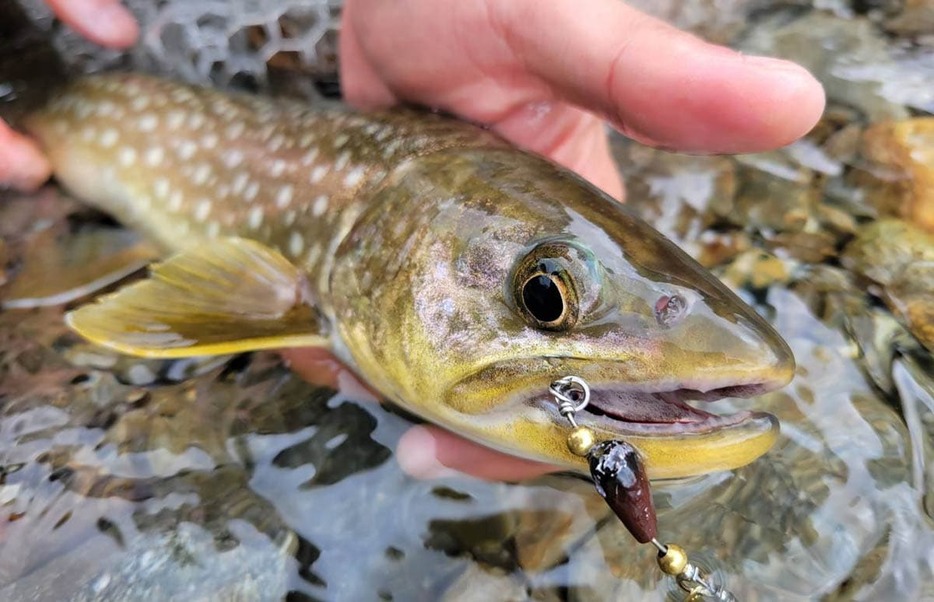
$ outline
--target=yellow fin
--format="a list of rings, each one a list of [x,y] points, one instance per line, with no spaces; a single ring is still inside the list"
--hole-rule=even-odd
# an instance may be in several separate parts
[[[230,238],[204,244],[200,249],[182,252],[153,267],[149,278],[129,286],[68,314],[65,319],[70,327],[93,342],[131,355],[166,358],[233,353],[259,349],[327,345],[321,317],[311,304],[305,275],[279,253],[254,241]]]

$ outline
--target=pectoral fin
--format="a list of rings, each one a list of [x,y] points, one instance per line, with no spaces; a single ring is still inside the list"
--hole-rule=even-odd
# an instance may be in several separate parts
[[[65,318],[70,327],[93,342],[131,355],[166,358],[230,353],[273,348],[327,345],[323,319],[313,306],[304,274],[276,251],[250,240],[231,238],[209,243],[198,249],[183,252],[152,268],[150,277],[69,313]]]

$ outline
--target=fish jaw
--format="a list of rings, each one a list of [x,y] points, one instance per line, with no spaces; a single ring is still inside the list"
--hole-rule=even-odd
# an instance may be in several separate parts
[[[574,415],[577,423],[594,431],[598,440],[625,440],[640,451],[651,479],[682,478],[742,467],[764,455],[775,444],[779,431],[779,420],[766,412],[743,411],[728,415],[713,414],[698,406],[726,397],[752,397],[781,387],[790,380],[793,365],[784,358],[738,377],[739,372],[712,375],[682,383],[666,380],[632,382],[624,380],[630,371],[625,361],[599,363],[585,358],[527,358],[498,362],[480,370],[452,386],[447,395],[448,421],[459,424],[456,429],[478,440],[500,440],[500,450],[558,464],[580,472],[588,470],[585,461],[569,452],[566,442],[570,427],[548,390],[551,382],[563,374],[583,377],[590,387],[590,403]],[[492,398],[501,401],[494,407],[487,402]],[[472,413],[484,406],[480,414]]]

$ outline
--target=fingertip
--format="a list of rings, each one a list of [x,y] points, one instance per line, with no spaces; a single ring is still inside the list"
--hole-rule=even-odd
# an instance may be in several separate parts
[[[764,144],[757,148],[751,148],[743,152],[759,151],[787,145],[808,133],[817,123],[823,114],[826,103],[826,96],[822,84],[804,67],[792,62],[774,58],[753,56],[745,57],[745,62],[754,69],[761,69],[764,82],[772,92],[768,101],[770,106],[764,108],[762,114],[766,117],[762,134],[754,137],[751,143],[761,140]]]
[[[279,351],[288,368],[305,381],[314,384],[332,387],[337,387],[339,374],[341,367],[329,352],[323,349],[310,347],[284,349]]]
[[[669,88],[681,92],[658,102],[645,97],[632,97],[626,108],[630,111],[621,117],[624,133],[646,144],[687,152],[710,153],[737,153],[760,152],[784,146],[806,134],[819,120],[824,110],[825,98],[823,87],[806,69],[792,62],[766,57],[746,56],[730,50],[699,42],[698,50],[691,56],[676,60],[674,55],[667,57]]]
[[[103,46],[116,49],[128,48],[136,43],[140,32],[138,23],[132,13],[117,0],[48,0],[48,4],[62,21],[86,38]]]
[[[430,428],[423,426],[413,426],[400,439],[396,452],[396,459],[402,470],[408,475],[418,479],[434,479],[455,476],[459,472],[442,464],[438,458],[438,450],[437,441]]]
[[[36,143],[30,139],[14,131],[2,121],[0,121],[0,186],[7,186],[25,192],[30,192],[35,190],[51,177],[51,165]]]
[[[513,481],[531,478],[556,471],[557,467],[500,453],[436,427],[428,425],[412,427],[400,440],[396,454],[397,461],[404,472],[416,478],[423,479],[444,478],[462,473],[483,479],[501,481]]]

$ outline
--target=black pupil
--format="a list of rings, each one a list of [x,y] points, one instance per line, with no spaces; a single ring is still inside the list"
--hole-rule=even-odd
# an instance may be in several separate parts
[[[559,288],[549,276],[540,275],[530,279],[525,283],[522,293],[525,306],[532,316],[541,322],[546,323],[553,322],[562,316],[564,309],[564,302]]]

